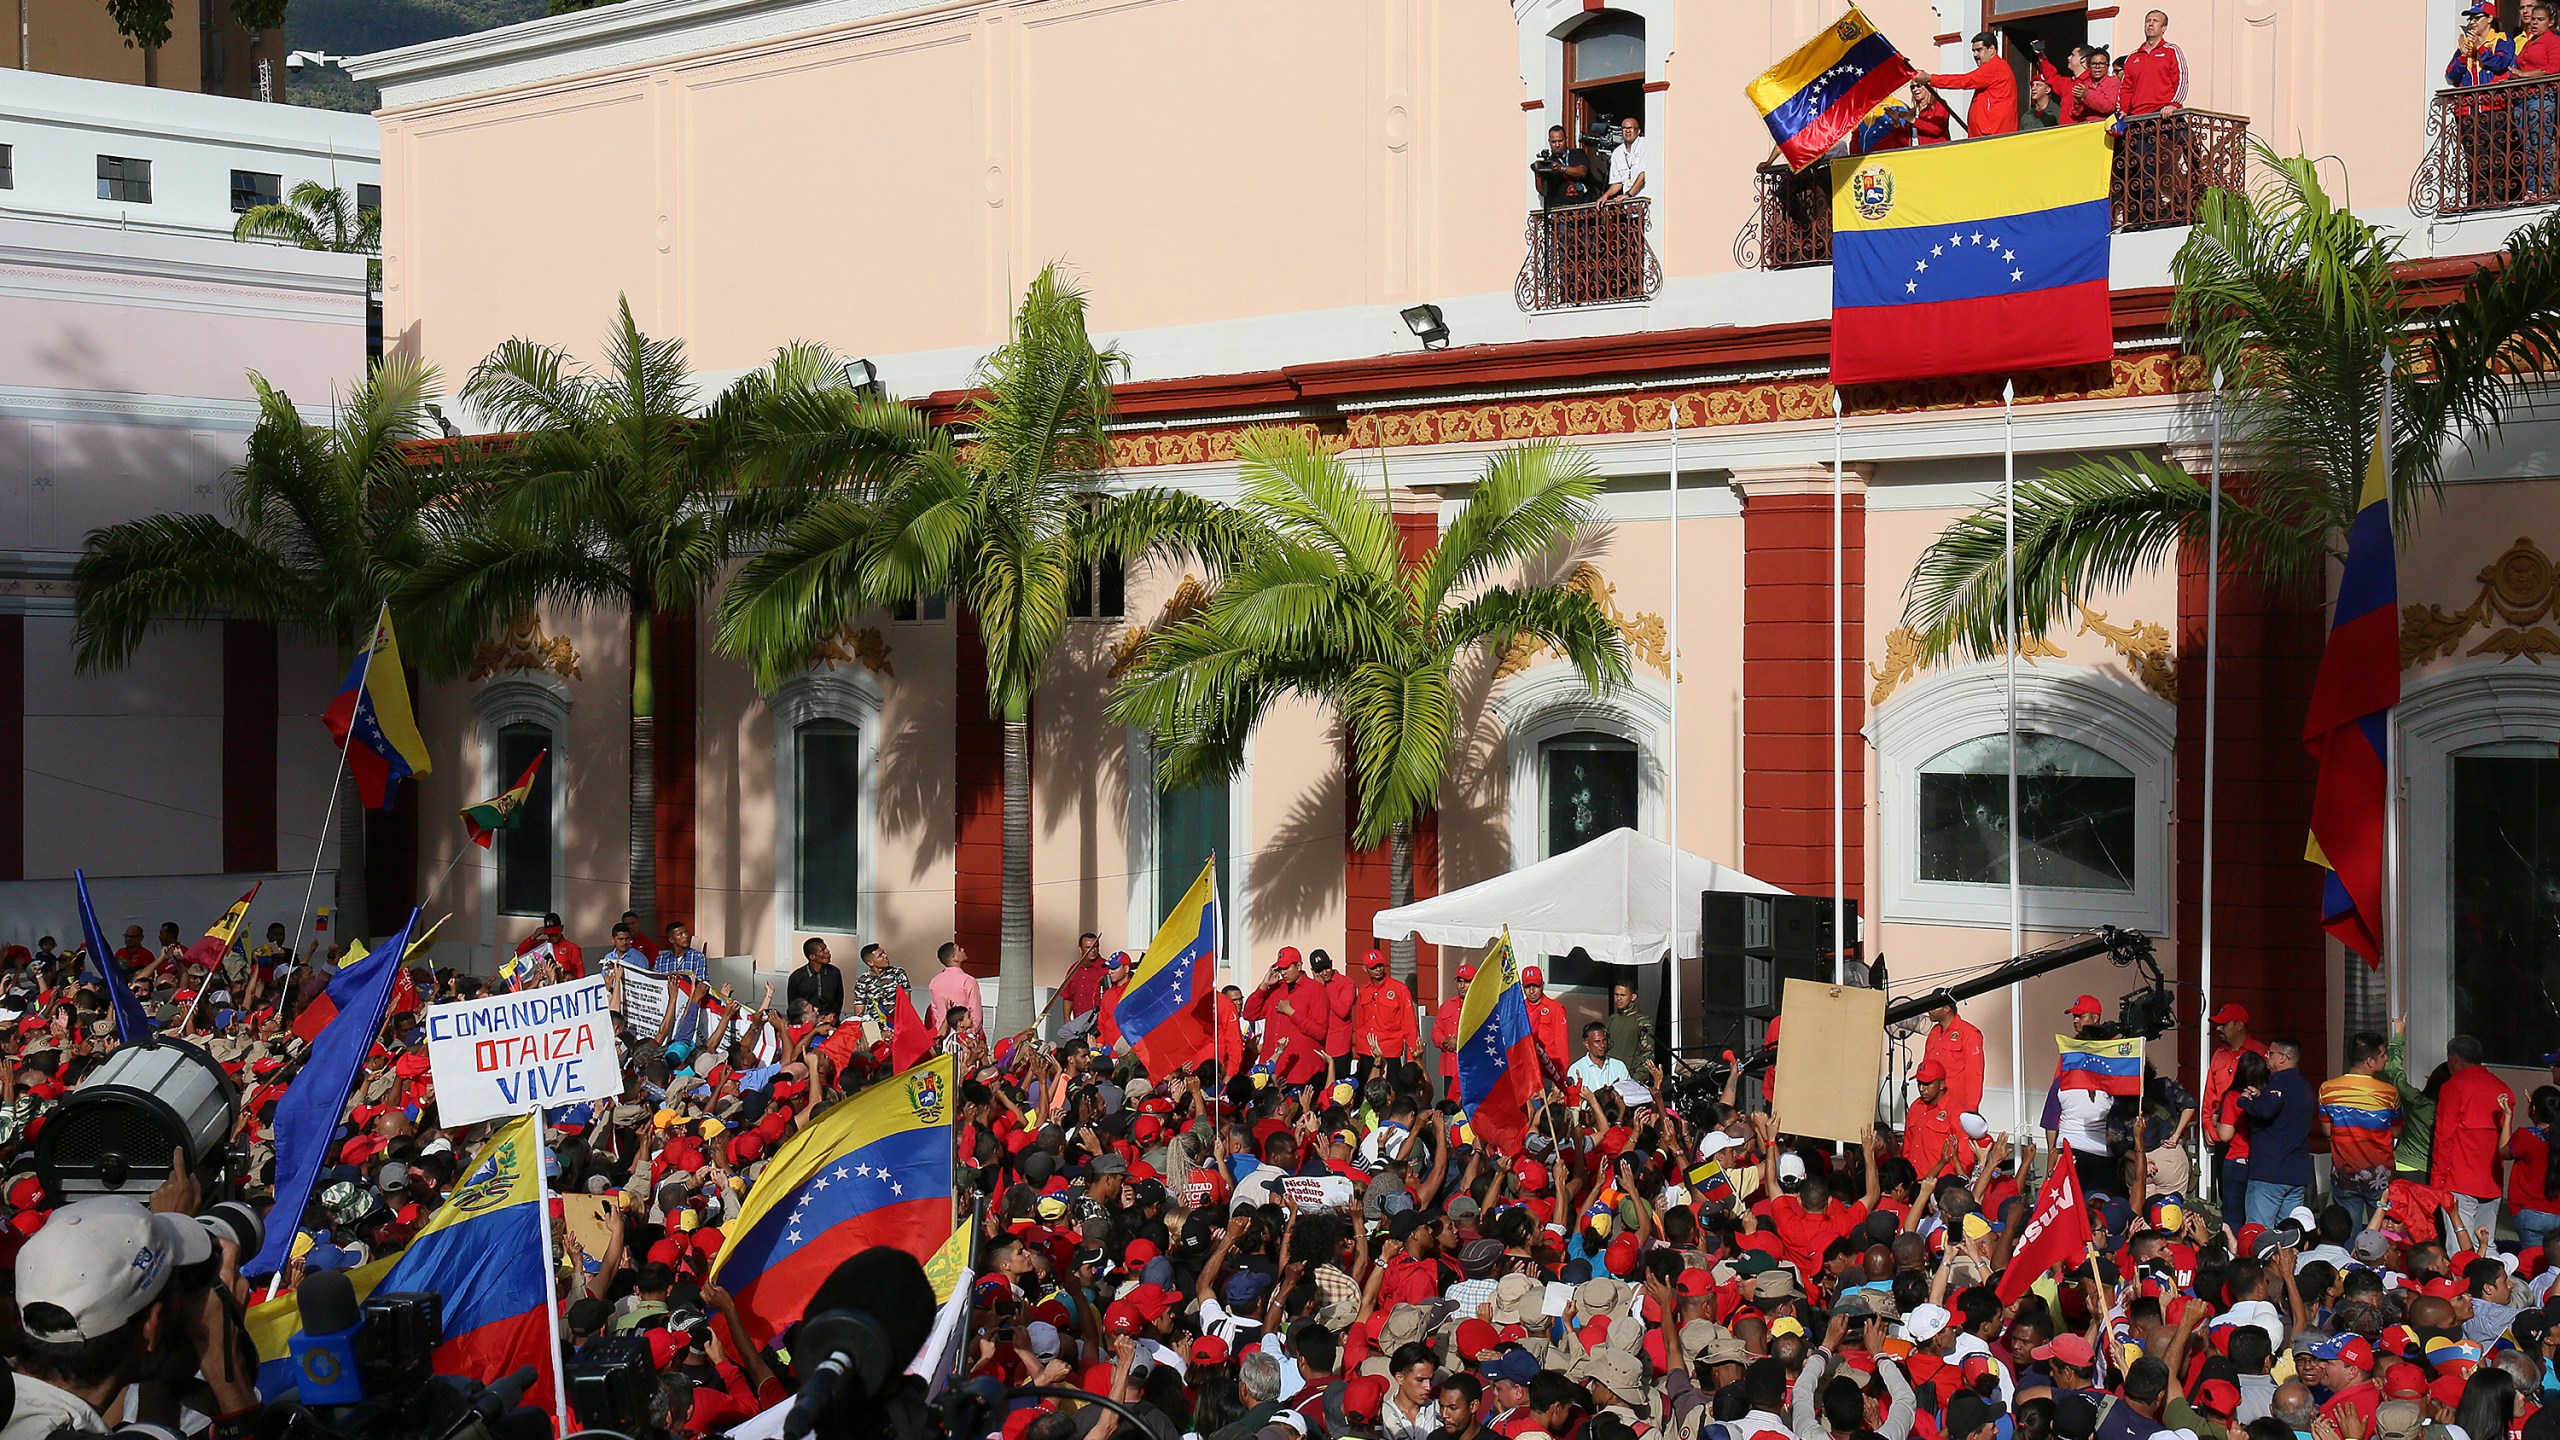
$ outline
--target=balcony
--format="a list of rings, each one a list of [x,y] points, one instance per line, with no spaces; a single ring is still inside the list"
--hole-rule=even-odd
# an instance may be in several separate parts
[[[2113,228],[2122,233],[2192,224],[2209,189],[2242,189],[2246,183],[2247,118],[2211,112],[2184,110],[2132,119],[2117,140],[2110,191]],[[1736,240],[1734,254],[1738,268],[1772,270],[1830,263],[1832,245],[1829,160],[1797,173],[1780,164],[1764,164],[1755,171],[1755,210]]]
[[[1662,281],[1661,267],[1646,238],[1651,200],[1641,197],[1630,201],[1565,207],[1530,213],[1526,228],[1526,258],[1515,283],[1515,298],[1523,311],[1547,311],[1584,306],[1645,301],[1659,291]]]
[[[2549,203],[2560,198],[2560,184],[2555,184],[2555,129],[2560,129],[2560,77],[2540,77],[2437,92],[2431,103],[2421,164],[2412,182],[2410,206],[2421,216],[2459,215]]]

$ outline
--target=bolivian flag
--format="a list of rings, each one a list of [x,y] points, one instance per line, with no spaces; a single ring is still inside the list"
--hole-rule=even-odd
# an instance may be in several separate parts
[[[536,755],[513,786],[501,794],[466,808],[460,812],[471,842],[485,849],[492,847],[495,831],[513,827],[530,793],[547,752],[547,748]]]

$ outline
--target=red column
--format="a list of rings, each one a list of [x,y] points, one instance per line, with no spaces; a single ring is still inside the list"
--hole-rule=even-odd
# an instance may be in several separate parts
[[[25,651],[24,616],[17,614],[0,614],[0,880],[25,879]]]
[[[1358,817],[1358,786],[1347,744],[1344,753],[1346,784],[1345,837],[1346,945],[1353,953],[1340,958],[1354,976],[1366,976],[1357,966],[1368,949],[1386,950],[1389,944],[1370,929],[1376,912],[1391,905],[1392,845],[1386,841],[1365,851],[1353,845],[1350,838]],[[1422,815],[1415,823],[1413,840],[1414,898],[1418,900],[1440,894],[1437,810]],[[1394,517],[1407,563],[1419,563],[1437,544],[1439,531],[1436,511],[1398,512]],[[1437,946],[1417,941],[1414,989],[1419,1003],[1435,1004],[1441,994]]]
[[[262,622],[229,619],[223,623],[222,827],[223,869],[230,872],[259,872],[277,869],[278,654],[275,628]]]
[[[693,614],[656,615],[653,623],[652,650],[655,697],[656,866],[657,910],[662,923],[682,918],[699,933],[701,921],[696,912],[698,773],[698,635]]]
[[[2325,638],[2322,600],[2309,586],[2275,592],[2254,576],[2234,576],[2226,569],[2221,578],[2216,798],[2215,1001],[2246,1006],[2255,1035],[2301,1040],[2309,1070],[2326,1070],[2330,970],[2319,915],[2322,889],[2319,871],[2303,858],[2316,768],[2300,740],[2302,724]],[[2201,961],[2206,587],[2202,554],[2192,549],[2181,554],[2179,574],[2179,713],[2176,757],[2177,953],[2181,980],[2198,979]],[[2197,991],[2181,985],[2181,1027],[2193,1026]],[[2191,1070],[2194,1028],[2179,1053]]]
[[[1829,713],[1832,687],[1831,480],[1827,468],[1807,467],[1780,471],[1737,472],[1734,484],[1744,494],[1743,653],[1743,869],[1759,878],[1801,894],[1829,895],[1832,891],[1834,814]],[[1868,791],[1865,744],[1859,733],[1865,718],[1863,607],[1865,502],[1863,474],[1852,469],[1842,509],[1842,575],[1845,592],[1840,675],[1846,813],[1845,877],[1850,896],[1864,903],[1864,799]]]
[[[1000,966],[1003,866],[1003,724],[988,713],[985,652],[976,616],[964,606],[959,608],[957,658],[955,669],[954,802],[955,806],[954,937],[968,951],[968,972],[982,977],[996,974]]]

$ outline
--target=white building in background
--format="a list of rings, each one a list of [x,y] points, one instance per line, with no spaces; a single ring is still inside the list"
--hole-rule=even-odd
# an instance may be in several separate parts
[[[337,184],[364,201],[378,201],[379,131],[370,117],[27,72],[0,71],[0,945],[76,933],[68,875],[77,866],[95,877],[103,925],[173,921],[196,932],[255,876],[297,872],[261,894],[258,921],[298,909],[334,759],[315,716],[336,684],[334,655],[241,621],[155,634],[126,671],[82,676],[73,669],[70,573],[89,530],[153,512],[221,509],[224,473],[238,463],[255,416],[248,374],[255,370],[311,408],[360,377],[368,350],[365,258],[232,240],[236,214],[310,179]]]

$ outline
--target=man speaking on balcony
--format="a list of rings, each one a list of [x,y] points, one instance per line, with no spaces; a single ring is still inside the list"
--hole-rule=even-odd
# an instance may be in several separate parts
[[[1987,30],[1974,35],[1970,46],[1978,67],[1962,74],[1943,74],[1927,77],[1936,90],[1966,90],[1974,93],[1965,118],[1969,138],[2015,133],[2020,129],[2017,77],[2007,60],[1999,54],[1997,38]]]

